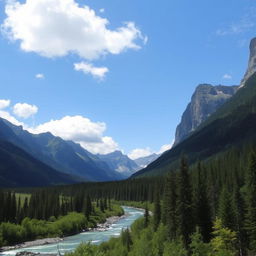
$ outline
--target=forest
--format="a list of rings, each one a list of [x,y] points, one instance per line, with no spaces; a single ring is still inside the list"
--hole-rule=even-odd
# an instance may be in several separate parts
[[[74,234],[91,227],[104,220],[107,216],[124,214],[120,205],[129,205],[146,209],[144,217],[134,222],[131,229],[123,230],[119,238],[112,238],[98,246],[90,244],[82,244],[70,256],[85,256],[89,255],[106,256],[113,256],[117,255],[128,256],[181,256],[186,255],[201,256],[236,256],[255,255],[256,251],[256,191],[256,152],[250,144],[244,148],[233,148],[206,161],[190,165],[186,156],[181,156],[179,169],[170,171],[166,176],[131,179],[122,181],[99,183],[86,183],[37,189],[31,189],[1,190],[0,195],[0,201],[3,206],[0,210],[0,237],[1,245],[7,245],[37,238],[63,236]]]

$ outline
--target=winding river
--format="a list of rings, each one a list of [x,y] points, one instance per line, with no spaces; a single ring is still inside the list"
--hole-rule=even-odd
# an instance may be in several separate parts
[[[58,248],[61,254],[75,250],[78,245],[82,242],[90,242],[93,244],[100,244],[100,243],[108,240],[112,237],[116,237],[120,235],[122,229],[126,228],[131,226],[134,221],[143,215],[144,211],[135,208],[129,207],[124,206],[123,208],[127,216],[118,220],[117,222],[113,224],[105,231],[97,231],[85,232],[72,236],[67,237],[62,241],[57,244],[51,244],[31,247],[14,250],[4,252],[0,254],[0,256],[9,256],[14,255],[18,252],[25,251],[44,254],[57,254]]]

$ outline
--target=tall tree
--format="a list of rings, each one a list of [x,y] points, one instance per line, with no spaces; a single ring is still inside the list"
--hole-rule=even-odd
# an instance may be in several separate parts
[[[153,225],[154,231],[156,231],[160,223],[161,219],[161,208],[159,194],[158,186],[155,190],[154,199],[154,204],[153,221]]]
[[[250,244],[250,249],[254,252],[256,252],[256,155],[255,151],[252,151],[250,155],[249,164],[246,180],[246,202],[247,206],[246,223],[246,227],[248,232]]]
[[[178,215],[178,228],[179,234],[181,237],[184,245],[186,249],[189,249],[190,237],[193,232],[194,228],[193,212],[192,201],[192,191],[189,177],[188,168],[188,164],[186,158],[182,156],[180,165],[180,169],[178,177],[177,189],[178,193],[177,208],[178,212],[177,217]]]
[[[235,213],[235,230],[237,234],[237,241],[238,241],[237,245],[239,252],[239,256],[243,256],[246,255],[246,244],[247,236],[246,231],[244,225],[245,220],[244,211],[245,213],[244,205],[244,201],[241,195],[238,185],[236,185],[235,189],[234,187],[233,198],[233,202]]]
[[[232,204],[232,200],[231,196],[226,187],[225,186],[222,190],[219,201],[218,217],[220,218],[223,226],[229,229],[234,231],[235,229],[235,214],[234,205]]]
[[[146,206],[144,216],[144,227],[146,228],[148,226],[149,222],[149,213],[148,206],[146,203]]]
[[[202,236],[203,241],[205,242],[209,242],[211,237],[212,228],[211,211],[208,198],[207,195],[206,187],[206,183],[204,179],[203,179],[201,163],[198,163],[197,168],[197,182],[195,190],[195,197],[194,201],[195,209],[195,219],[196,225],[197,225]]]
[[[163,222],[167,227],[167,231],[169,239],[170,240],[172,240],[176,238],[177,232],[177,203],[176,182],[176,177],[174,172],[171,172],[166,178],[164,194],[163,203]]]

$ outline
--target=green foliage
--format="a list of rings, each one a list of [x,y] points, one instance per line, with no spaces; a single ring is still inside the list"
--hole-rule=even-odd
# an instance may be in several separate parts
[[[191,197],[192,193],[188,171],[188,166],[187,161],[184,156],[183,156],[181,160],[179,176],[178,177],[178,182],[177,187],[178,191],[177,206],[178,227],[178,231],[180,236],[181,237],[185,247],[187,249],[190,242],[190,235],[192,234],[193,230],[193,217],[192,196]]]
[[[176,181],[176,177],[174,173],[170,173],[166,178],[164,194],[163,205],[163,222],[167,227],[167,235],[169,240],[174,240],[177,236],[178,221],[177,214],[177,202]]]
[[[233,205],[230,193],[228,192],[226,188],[224,188],[221,193],[219,202],[218,217],[221,219],[223,226],[233,230],[235,230],[235,216],[234,205]]]
[[[254,252],[256,252],[256,200],[256,152],[252,151],[250,156],[249,163],[249,167],[247,172],[246,183],[246,199],[247,207],[246,226],[250,241],[250,249]]]
[[[154,233],[152,241],[152,250],[153,256],[162,256],[164,251],[163,244],[166,241],[167,237],[167,232],[166,227],[162,224],[160,224],[156,232]]]
[[[214,229],[213,233],[214,237],[211,241],[210,244],[211,248],[211,252],[208,256],[235,256],[236,252],[235,246],[236,238],[236,233],[227,228],[223,226],[221,219],[217,218],[214,224]]]
[[[78,247],[77,247],[75,251],[70,253],[64,254],[67,256],[104,256],[104,253],[99,251],[99,248],[96,246],[91,245],[90,243],[85,243],[87,244],[82,244]]]
[[[210,235],[212,230],[211,211],[210,205],[208,197],[207,192],[205,181],[203,177],[203,175],[201,163],[198,163],[197,170],[197,176],[196,174],[197,181],[194,194],[194,198],[195,218],[195,223],[196,225],[199,229],[198,230],[201,234],[204,242],[209,242],[210,240]]]
[[[183,244],[182,242],[177,240],[177,241],[166,242],[164,245],[164,251],[163,256],[187,256],[187,252],[185,248],[184,249]]]
[[[154,231],[156,231],[158,227],[161,220],[161,209],[159,195],[159,190],[157,189],[155,189],[154,202],[153,220],[153,225]]]
[[[140,239],[133,241],[133,249],[131,255],[134,256],[140,256],[142,255],[153,256],[152,247],[152,241],[153,233],[151,228],[149,227],[141,231],[140,235]]]
[[[207,256],[210,251],[210,245],[206,243],[203,242],[203,238],[200,231],[199,232],[199,228],[198,227],[196,231],[193,235],[192,233],[190,247],[192,255],[193,256]]]

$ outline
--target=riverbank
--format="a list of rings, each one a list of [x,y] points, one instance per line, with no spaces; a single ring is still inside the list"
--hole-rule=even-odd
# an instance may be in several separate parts
[[[11,246],[5,246],[0,248],[0,254],[12,250],[23,249],[30,247],[39,246],[58,243],[64,240],[65,238],[56,237],[54,238],[48,238],[38,239],[21,243]],[[90,229],[82,231],[76,234],[83,233],[91,231],[89,232],[101,232],[105,231],[109,229],[111,225],[128,216],[128,214],[124,214],[120,216],[114,216],[108,217],[104,223],[98,223],[96,227],[94,228],[88,228]],[[40,255],[37,253],[25,252],[21,252],[16,254],[18,256],[27,256]],[[55,254],[51,254],[49,255],[53,255]]]

